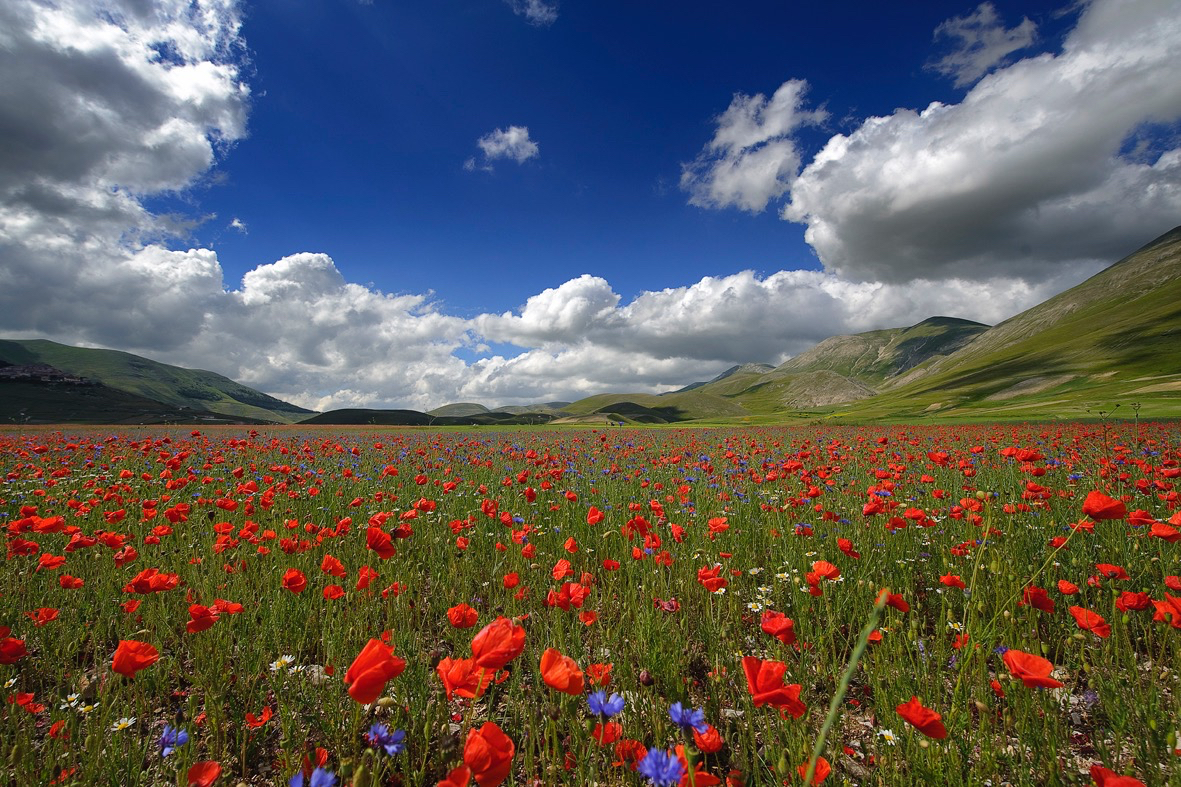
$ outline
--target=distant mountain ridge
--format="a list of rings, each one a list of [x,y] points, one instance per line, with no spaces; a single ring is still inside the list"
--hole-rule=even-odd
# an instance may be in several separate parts
[[[51,391],[47,380],[42,402],[35,396],[29,397],[28,380],[24,389],[0,388],[0,412],[35,421],[74,420],[103,423],[104,397],[111,398],[111,405],[125,418],[135,419],[137,411],[151,423],[158,419],[195,421],[230,420],[289,423],[302,419],[314,412],[270,396],[212,372],[188,369],[161,363],[122,351],[74,347],[46,340],[0,340],[0,363],[8,367],[45,366],[101,386],[101,389],[72,391],[77,402],[71,403],[71,392],[58,385]],[[20,392],[24,409],[15,410],[9,400]]]
[[[777,367],[755,363],[735,365],[715,377],[663,394],[605,393],[575,401],[492,408],[478,403],[453,403],[423,413],[411,410],[339,410],[317,415],[213,373],[171,366],[119,351],[76,348],[44,340],[0,341],[0,419],[19,423],[50,422],[131,423],[244,421],[428,426],[714,422],[773,422],[796,419],[906,420],[1081,417],[1122,406],[1155,417],[1181,417],[1181,230],[1178,226],[1084,282],[992,327],[953,317],[932,317],[912,326],[831,337]]]

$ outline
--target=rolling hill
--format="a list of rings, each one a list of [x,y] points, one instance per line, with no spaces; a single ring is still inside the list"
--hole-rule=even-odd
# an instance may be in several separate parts
[[[470,425],[784,422],[822,418],[855,421],[982,420],[1105,417],[1117,409],[1147,417],[1181,417],[1181,230],[1178,226],[1083,283],[992,327],[953,317],[932,317],[912,326],[831,337],[777,367],[753,363],[734,366],[716,377],[665,394],[609,393],[567,402],[493,408],[477,403],[454,403],[425,413],[408,410],[339,410],[317,415],[213,373],[171,366],[119,351],[76,348],[44,340],[0,341],[0,419],[18,423],[75,422],[101,423],[246,421],[324,424]]]
[[[0,340],[0,365],[11,367],[44,365],[70,376],[101,385],[102,389],[68,388],[57,384],[53,397],[40,404],[34,398],[25,407],[25,416],[39,420],[83,420],[87,422],[102,422],[104,409],[120,413],[133,401],[154,402],[177,416],[176,420],[206,420],[217,417],[226,420],[291,423],[309,415],[313,412],[282,401],[212,372],[188,369],[161,363],[121,351],[75,347],[46,340]],[[7,417],[16,411],[4,389],[0,389],[0,412]],[[122,392],[105,404],[104,389]],[[71,405],[71,397],[79,400]]]
[[[1179,226],[1080,284],[977,335],[957,352],[921,363],[883,387],[882,394],[849,407],[845,414],[860,417],[921,417],[936,413],[961,417],[1001,415],[1080,417],[1121,406],[1141,405],[1149,416],[1181,416],[1181,230]]]

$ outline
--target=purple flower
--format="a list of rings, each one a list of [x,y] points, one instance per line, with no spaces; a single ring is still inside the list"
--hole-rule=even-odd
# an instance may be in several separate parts
[[[602,717],[609,718],[619,714],[624,709],[625,701],[618,693],[612,693],[608,699],[605,691],[599,690],[588,696],[588,705],[591,712]]]
[[[323,768],[317,767],[312,773],[308,787],[335,787],[336,783],[336,778],[333,773]],[[289,787],[305,787],[305,780],[302,770],[298,770],[291,778],[288,783]]]
[[[189,739],[188,733],[184,730],[165,725],[162,733],[158,741],[158,745],[162,748],[162,756],[166,758],[176,751],[180,747],[188,743]]]
[[[373,723],[365,737],[370,747],[384,749],[388,756],[394,756],[402,752],[405,748],[404,740],[405,732],[401,730],[391,731],[386,725],[379,723]]]
[[[669,714],[673,722],[686,731],[693,729],[702,734],[708,731],[708,726],[704,720],[704,708],[690,709],[684,708],[681,703],[677,702],[670,707]]]
[[[638,764],[637,771],[647,778],[654,787],[670,787],[678,784],[684,773],[684,768],[678,759],[669,752],[661,749],[651,749],[647,754]]]

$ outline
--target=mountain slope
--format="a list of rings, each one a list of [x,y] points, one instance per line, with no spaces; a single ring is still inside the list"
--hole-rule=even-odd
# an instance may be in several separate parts
[[[886,413],[920,414],[953,409],[984,412],[1024,409],[1034,416],[1044,411],[1079,417],[1089,409],[1107,409],[1149,397],[1158,403],[1157,414],[1181,414],[1181,227],[1165,234],[1086,281],[982,333],[955,353],[921,364],[896,380],[888,391],[847,411],[870,416]]]
[[[989,329],[987,325],[967,320],[947,317],[932,317],[907,328],[888,329],[826,339],[813,348],[787,361],[774,371],[779,374],[821,371],[830,371],[871,386],[878,386],[937,356],[946,356],[958,350]]]
[[[972,321],[946,317],[932,317],[913,326],[831,337],[777,367],[758,374],[733,374],[699,386],[696,391],[727,397],[752,412],[768,414],[788,410],[799,410],[836,405],[872,397],[915,366],[958,350],[989,327]]]
[[[266,421],[293,422],[313,412],[277,399],[212,372],[187,369],[157,362],[121,351],[73,347],[45,340],[0,340],[0,360],[15,365],[43,364],[129,394],[176,408],[186,408],[238,418]]]

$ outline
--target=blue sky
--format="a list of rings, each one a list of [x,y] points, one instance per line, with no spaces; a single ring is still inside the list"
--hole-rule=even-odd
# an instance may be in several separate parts
[[[678,185],[682,163],[693,159],[712,133],[712,118],[724,110],[735,93],[770,94],[789,77],[809,80],[808,100],[832,115],[821,127],[802,130],[801,147],[814,153],[834,131],[847,131],[866,116],[960,98],[965,91],[926,66],[948,47],[932,37],[951,9],[971,12],[974,5],[861,3],[853,13],[826,4],[742,3],[724,8],[715,3],[562,3],[551,25],[531,25],[502,1],[429,3],[256,3],[245,6],[243,33],[254,73],[249,133],[218,166],[228,181],[198,196],[201,209],[217,213],[195,236],[215,248],[231,280],[264,261],[307,250],[328,252],[350,278],[396,292],[433,292],[460,314],[516,309],[530,295],[585,272],[605,277],[624,298],[748,268],[763,271],[820,267],[801,226],[780,220],[774,212],[708,211],[692,206]],[[515,125],[527,127],[540,153],[522,164],[500,159],[491,173],[462,169],[482,135]],[[1055,47],[1071,18],[1052,3],[997,4],[997,13],[1011,27],[1029,16],[1042,30],[1033,52]],[[248,235],[226,230],[231,217],[246,223]]]
[[[434,407],[454,400],[504,404],[577,398],[600,391],[667,391],[747,361],[779,363],[831,334],[910,324],[938,313],[994,323],[1080,281],[1178,223],[1181,212],[1181,86],[1181,9],[1174,0],[1096,0],[1092,2],[718,3],[456,0],[424,3],[132,0],[15,0],[0,11],[0,70],[0,296],[0,332],[138,352],[166,362],[209,368],[307,407]]]

